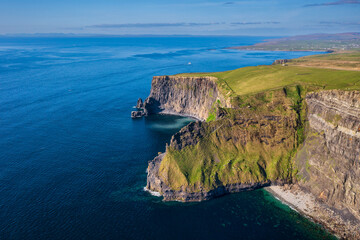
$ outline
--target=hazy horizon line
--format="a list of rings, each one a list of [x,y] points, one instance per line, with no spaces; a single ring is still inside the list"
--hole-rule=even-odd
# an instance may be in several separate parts
[[[0,37],[203,37],[207,36],[212,37],[210,36],[218,37],[222,36],[233,37],[272,37],[276,38],[285,37],[301,36],[314,35],[325,34],[327,35],[346,34],[360,33],[360,32],[346,32],[330,33],[322,32],[305,34],[293,35],[257,35],[246,34],[242,35],[238,34],[110,34],[102,33],[104,34],[96,33],[64,33],[48,32],[46,33],[14,33],[0,34]]]

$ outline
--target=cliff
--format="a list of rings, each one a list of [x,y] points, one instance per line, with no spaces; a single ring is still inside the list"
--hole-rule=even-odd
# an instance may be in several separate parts
[[[162,76],[158,77],[154,77],[152,81],[150,96],[144,101],[144,111],[147,115],[156,113],[175,114],[193,117],[203,121],[209,117],[214,117],[215,105],[217,103],[225,107],[230,107],[231,105],[228,99],[226,99],[220,91],[216,82],[217,79],[213,77],[193,77],[171,76]]]
[[[165,200],[173,200],[194,201],[207,199],[230,192],[257,187],[274,183],[292,182],[298,179],[302,186],[331,206],[341,209],[347,209],[351,214],[360,219],[359,209],[360,177],[359,159],[360,147],[360,95],[358,91],[341,91],[337,90],[316,92],[306,94],[307,118],[298,114],[306,109],[304,105],[301,111],[293,105],[294,101],[293,93],[298,89],[287,88],[261,97],[257,96],[247,99],[246,107],[235,109],[228,109],[220,108],[217,112],[220,117],[217,121],[207,123],[203,122],[194,122],[185,127],[173,136],[167,149],[166,153],[157,158],[152,164],[153,168],[149,168],[148,188],[163,194]],[[301,145],[303,136],[302,132],[305,122],[308,122],[305,143]],[[156,177],[161,184],[152,184]],[[276,109],[282,105],[281,111]],[[293,153],[297,156],[292,160]],[[292,167],[293,162],[297,167]],[[297,174],[296,179],[292,177]]]
[[[299,184],[304,190],[313,194],[317,199],[333,209],[345,219],[351,221],[360,221],[360,91],[345,91],[333,90],[311,93],[307,95],[306,100],[308,107],[308,132],[304,145],[299,151],[294,161],[300,170],[299,175],[300,179]]]
[[[342,237],[349,239],[360,239],[360,227],[360,113],[359,72],[354,68],[350,71],[327,69],[312,63],[319,58],[325,61],[345,61],[344,65],[349,66],[346,61],[359,57],[360,53],[352,54],[333,54],[301,59],[301,63],[307,66],[291,65],[299,60],[292,60],[288,66],[275,65],[243,68],[225,72],[211,73],[185,74],[174,76],[154,77],[150,96],[140,105],[143,111],[139,115],[163,113],[191,116],[201,120],[187,125],[172,137],[166,151],[148,163],[147,189],[159,192],[166,201],[202,201],[226,194],[269,186],[280,193],[283,185],[288,189],[297,189],[292,195],[292,203],[297,202],[297,194],[305,194],[307,201],[314,201],[312,210],[303,212]],[[332,63],[325,68],[335,66],[340,63]],[[305,62],[319,67],[309,67]]]
[[[360,92],[335,90],[305,93],[309,90],[296,86],[246,97],[238,100],[236,109],[231,109],[218,107],[216,111],[216,121],[191,123],[173,136],[165,152],[149,162],[147,189],[161,193],[166,201],[199,201],[206,200],[229,193],[256,189],[262,187],[271,185],[296,184],[304,194],[310,193],[316,201],[314,210],[304,213],[325,226],[339,236],[348,239],[357,239],[360,235],[360,200]]]

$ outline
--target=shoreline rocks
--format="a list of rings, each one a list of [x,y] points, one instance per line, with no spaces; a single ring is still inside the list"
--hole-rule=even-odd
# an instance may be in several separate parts
[[[131,118],[140,118],[146,115],[145,114],[143,111],[132,111],[131,114]]]
[[[297,184],[292,185],[282,186],[270,186],[265,188],[265,190],[272,194],[275,197],[285,204],[289,206],[297,211],[301,214],[308,217],[316,223],[320,224],[330,232],[336,236],[340,239],[344,239],[355,240],[360,239],[360,223],[355,220],[355,221],[348,219],[346,215],[340,213],[328,206],[322,202],[316,199],[316,197],[307,190],[302,188]]]

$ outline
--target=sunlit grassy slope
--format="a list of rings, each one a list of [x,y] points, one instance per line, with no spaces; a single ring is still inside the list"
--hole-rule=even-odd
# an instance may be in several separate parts
[[[288,65],[295,66],[313,67],[320,68],[324,68],[342,70],[360,71],[360,52],[346,52],[344,53],[338,53],[319,55],[309,56],[296,59],[292,60],[292,62]]]
[[[251,67],[247,67],[225,72],[207,73],[192,73],[180,74],[186,76],[213,76],[218,78],[221,87],[225,90],[231,91],[231,94],[242,95],[251,94],[281,88],[285,86],[296,85],[308,85],[320,89],[360,90],[360,71],[356,71],[351,66],[357,66],[360,62],[360,52],[356,53],[334,54],[319,55],[301,58],[294,60],[285,66],[279,65],[271,65]],[[349,70],[330,69],[340,65],[343,65],[349,68]],[[325,64],[327,68],[323,68]],[[226,94],[230,94],[228,91]]]

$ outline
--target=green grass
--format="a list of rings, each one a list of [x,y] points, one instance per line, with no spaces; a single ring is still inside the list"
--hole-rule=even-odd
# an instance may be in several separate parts
[[[336,53],[328,54],[312,55],[295,59],[292,61],[303,60],[325,60],[344,61],[354,61],[359,62],[360,60],[360,52],[358,51],[351,51],[353,52],[345,53]]]
[[[215,113],[211,112],[206,120],[206,122],[210,122],[216,120],[216,116]]]
[[[325,68],[343,70],[347,70],[360,71],[360,51],[353,51],[346,53],[335,53],[318,55],[308,56],[292,60],[288,65],[293,66],[312,67],[321,68]]]
[[[225,82],[232,91],[232,96],[237,95],[244,95],[282,88],[286,86],[297,85],[305,85],[320,89],[332,89],[355,90],[360,90],[360,72],[356,71],[337,70],[291,66],[272,65],[268,66],[247,67],[225,72],[207,73],[198,73],[182,74],[180,75],[197,76],[213,76],[218,78],[219,83]]]
[[[226,112],[226,117],[222,119],[208,122],[202,125],[206,134],[196,145],[188,146],[179,151],[169,146],[160,168],[160,175],[171,188],[178,190],[183,186],[188,191],[199,191],[200,187],[209,190],[226,184],[261,182],[280,179],[291,181],[294,173],[291,160],[299,143],[297,129],[303,126],[297,122],[300,116],[294,109],[297,104],[302,103],[301,92],[297,86],[271,92],[261,93],[250,96],[245,96],[239,100],[244,106],[237,109],[220,109]],[[278,120],[268,121],[263,118],[270,115],[278,116]],[[268,143],[262,142],[259,136],[270,136],[263,139]],[[278,105],[284,106],[278,110]],[[283,125],[292,127],[284,128]]]

